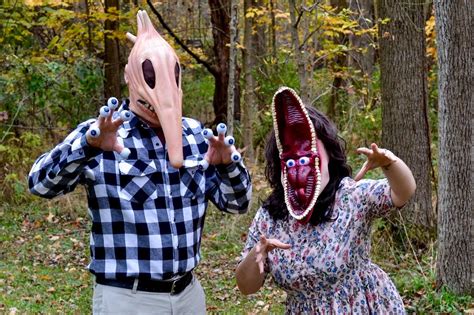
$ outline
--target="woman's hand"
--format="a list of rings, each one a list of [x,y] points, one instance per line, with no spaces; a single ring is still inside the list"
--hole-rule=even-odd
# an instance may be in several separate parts
[[[391,165],[397,161],[398,159],[392,152],[386,149],[382,149],[378,147],[375,143],[372,143],[370,149],[365,147],[361,148],[358,148],[356,152],[360,154],[363,154],[367,156],[367,160],[362,167],[353,180],[357,181],[363,178],[366,173],[371,170],[380,167],[387,169]]]
[[[263,234],[262,236],[261,234],[259,243],[256,244],[255,249],[255,255],[256,264],[257,262],[259,268],[260,274],[263,274],[264,270],[264,262],[266,258],[268,255],[268,253],[276,248],[283,249],[288,249],[292,246],[291,245],[283,243],[280,241],[276,239],[267,239]]]

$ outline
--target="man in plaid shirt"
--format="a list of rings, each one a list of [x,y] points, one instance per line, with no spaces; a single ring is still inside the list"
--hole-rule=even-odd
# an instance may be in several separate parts
[[[179,68],[176,55],[172,55],[170,67],[175,75],[177,62],[178,70],[174,89],[178,96],[170,96],[170,106],[175,106],[175,111],[161,112],[167,101],[155,102],[136,91],[129,82],[130,102],[123,102],[119,112],[114,111],[118,104],[116,98],[109,99],[108,106],[102,107],[100,118],[82,123],[57,146],[37,159],[29,175],[30,192],[43,197],[52,198],[73,191],[78,184],[84,185],[87,192],[89,213],[92,220],[92,228],[90,238],[91,261],[88,267],[95,276],[93,314],[206,313],[204,293],[197,279],[193,278],[192,271],[200,261],[200,246],[205,214],[209,199],[221,210],[232,213],[246,213],[251,196],[251,183],[249,175],[242,162],[232,163],[236,151],[231,142],[225,140],[223,131],[216,137],[208,130],[203,130],[201,123],[189,118],[181,118],[178,126],[169,124],[177,111],[180,117],[181,106]],[[135,46],[149,16],[140,11],[139,31]],[[155,93],[172,94],[171,82],[161,80],[160,85],[166,89]],[[138,77],[152,89],[146,67],[142,65],[144,74]],[[178,140],[169,135],[170,128],[178,136]],[[173,149],[175,142],[179,143],[179,150]],[[130,80],[130,73],[126,69],[126,79]]]

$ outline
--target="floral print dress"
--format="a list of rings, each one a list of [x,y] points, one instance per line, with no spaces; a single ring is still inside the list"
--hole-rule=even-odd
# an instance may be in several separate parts
[[[382,216],[394,208],[391,198],[388,180],[361,180],[357,182],[347,176],[342,181],[339,189],[336,194],[333,216],[336,221],[323,223],[316,226],[309,224],[303,225],[290,216],[285,220],[273,220],[266,209],[262,208],[258,210],[250,228],[246,245],[242,254],[244,258],[258,241],[261,234],[269,238],[274,238],[291,245],[289,250],[276,249],[269,254],[265,263],[265,272],[270,272],[277,285],[287,292],[286,311],[291,314],[405,314],[403,302],[394,285],[386,273],[370,260],[371,219]]]

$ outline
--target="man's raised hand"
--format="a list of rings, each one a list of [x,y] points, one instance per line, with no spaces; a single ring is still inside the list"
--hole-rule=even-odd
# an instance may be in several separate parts
[[[209,145],[208,150],[202,163],[202,166],[205,170],[209,165],[228,164],[232,162],[236,163],[241,161],[242,158],[240,153],[236,149],[234,145],[235,141],[234,137],[230,136],[225,136],[227,130],[227,126],[223,123],[217,124],[217,137],[213,135],[212,129],[204,129],[203,132],[204,137],[209,140]]]
[[[87,141],[90,146],[102,149],[104,151],[114,151],[120,154],[123,158],[127,158],[130,153],[129,149],[123,147],[123,146],[118,140],[117,135],[117,131],[122,123],[131,119],[131,113],[127,110],[122,110],[117,118],[112,117],[120,102],[114,97],[110,97],[107,103],[107,106],[103,106],[100,110],[99,118],[90,126],[86,134]]]

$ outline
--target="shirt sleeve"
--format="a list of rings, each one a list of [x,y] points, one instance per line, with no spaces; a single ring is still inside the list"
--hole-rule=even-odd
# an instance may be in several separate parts
[[[237,213],[241,214],[247,212],[250,202],[252,194],[252,186],[250,176],[248,171],[240,161],[239,163],[232,163],[228,165],[220,165],[207,169],[213,171],[210,179],[206,184],[206,193],[208,197],[216,206],[220,210],[232,213]]]
[[[387,179],[374,180],[368,179],[359,181],[357,187],[358,193],[360,200],[359,208],[364,211],[366,216],[371,219],[375,218],[382,217],[390,213],[395,208],[391,196],[391,189]]]
[[[30,192],[36,195],[46,198],[51,198],[65,194],[74,190],[78,183],[82,172],[88,161],[103,152],[99,149],[89,146],[86,140],[86,133],[90,125],[95,120],[91,120],[82,123],[73,131],[60,143],[50,151],[40,156],[35,162],[30,170],[28,182]]]

